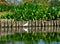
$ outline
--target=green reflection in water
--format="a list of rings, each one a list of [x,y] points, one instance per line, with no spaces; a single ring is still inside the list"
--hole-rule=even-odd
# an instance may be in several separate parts
[[[0,41],[22,41],[26,42],[30,41],[33,42],[37,42],[41,40],[39,39],[43,39],[45,43],[46,42],[55,41],[59,42],[60,40],[60,33],[16,33],[13,35],[9,35],[0,37]]]

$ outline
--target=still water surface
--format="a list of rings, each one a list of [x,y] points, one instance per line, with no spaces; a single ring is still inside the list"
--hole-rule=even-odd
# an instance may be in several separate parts
[[[28,30],[28,34],[30,32],[32,33],[32,32],[35,32],[36,33],[36,32],[39,32],[39,33],[42,32],[43,33],[43,32],[55,32],[57,33],[60,32],[60,27],[22,27],[23,28],[19,27],[19,28],[2,28],[0,29],[0,37],[1,35],[7,35],[7,34],[11,34],[17,32],[20,33],[20,32],[27,32],[24,30],[24,28]],[[9,42],[4,42],[4,41],[1,41],[0,44],[60,44],[60,41],[58,41],[56,40],[56,41],[49,41],[49,42],[47,42],[42,39],[40,39],[39,41],[36,42],[36,41],[13,41],[13,42],[12,41],[9,41]],[[60,37],[60,36],[59,37]],[[29,38],[28,38],[29,39]],[[45,38],[46,39],[46,38]],[[60,39],[60,38],[59,38]]]
[[[29,41],[25,42],[21,41],[9,42],[1,42],[0,44],[60,44],[60,42],[54,41],[55,42],[49,41],[51,42],[45,42],[44,40],[40,39],[40,41],[36,42],[31,42]]]

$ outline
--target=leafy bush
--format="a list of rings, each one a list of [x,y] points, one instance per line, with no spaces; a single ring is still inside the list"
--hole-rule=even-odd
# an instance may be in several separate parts
[[[15,7],[14,5],[2,4],[0,4],[0,12],[2,12],[12,10],[12,12]]]
[[[31,3],[26,2],[28,3],[22,3],[16,6],[8,6],[12,9],[10,11],[14,12],[12,13],[14,14],[6,14],[5,16],[1,16],[0,18],[5,18],[10,19],[10,18],[15,20],[19,20],[17,21],[22,20],[51,20],[60,19],[60,12],[59,14],[60,10],[60,7],[58,6],[50,7],[50,8],[42,6],[43,5],[39,5],[35,3],[29,2]],[[8,10],[8,9],[7,8],[7,10]]]

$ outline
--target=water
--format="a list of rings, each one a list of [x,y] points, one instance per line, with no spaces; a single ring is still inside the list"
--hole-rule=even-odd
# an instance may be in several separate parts
[[[9,27],[7,28],[5,27],[5,28],[0,28],[0,37],[2,37],[2,38],[0,38],[0,44],[60,44],[60,33],[57,32],[60,32],[60,27],[13,27],[13,28]],[[3,38],[3,36],[6,36],[6,35],[11,35],[12,33],[13,37],[10,36],[10,38],[9,37],[5,39],[5,38]],[[28,30],[28,33],[26,33],[26,31],[24,30],[24,28]],[[18,33],[18,34],[15,34],[15,33]],[[53,34],[52,32],[54,32]],[[3,42],[2,40],[4,40]],[[9,40],[8,42],[7,40]],[[35,34],[34,33],[35,33]],[[16,37],[15,36],[16,36]],[[9,38],[9,39],[8,38]],[[7,40],[6,40],[7,39]],[[13,40],[14,39],[14,40]],[[5,40],[6,40],[6,41]]]
[[[42,33],[40,32],[60,32],[60,27],[11,27],[13,28],[9,27],[8,28],[6,27],[4,28],[0,28],[0,36],[3,35],[12,34],[16,32],[22,33],[25,32],[29,33],[33,32],[37,33],[36,32]],[[27,30],[27,31],[26,32],[26,30]]]
[[[24,42],[20,41],[10,42],[0,42],[0,44],[60,44],[60,42],[54,41],[55,42],[49,41],[51,42],[45,42],[45,41],[41,39],[40,41],[36,42],[29,42],[31,41]]]

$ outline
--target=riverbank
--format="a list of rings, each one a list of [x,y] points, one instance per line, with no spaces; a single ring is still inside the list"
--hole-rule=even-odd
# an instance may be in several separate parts
[[[51,26],[60,26],[60,20],[54,20],[46,21],[40,20],[28,21],[17,21],[5,19],[0,19],[0,27],[19,27],[17,26],[21,27],[20,26],[24,27],[25,24],[28,24],[25,26],[29,27],[27,26],[31,27],[29,26],[35,27],[33,26],[40,27],[44,27],[48,26],[46,27]]]

